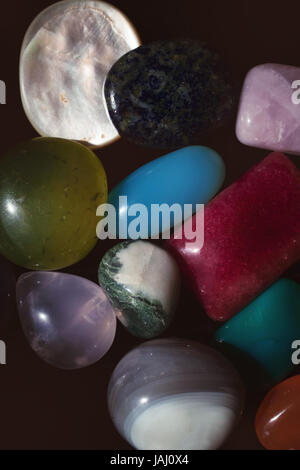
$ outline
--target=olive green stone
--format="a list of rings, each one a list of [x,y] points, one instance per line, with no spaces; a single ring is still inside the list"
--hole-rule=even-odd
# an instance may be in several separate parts
[[[81,144],[66,140],[53,138],[39,138],[20,144],[0,159],[0,252],[7,258],[16,264],[30,269],[45,270],[61,269],[77,262],[87,256],[97,242],[96,229],[99,219],[96,215],[96,208],[107,201],[107,184],[106,175],[101,163],[95,154]]]

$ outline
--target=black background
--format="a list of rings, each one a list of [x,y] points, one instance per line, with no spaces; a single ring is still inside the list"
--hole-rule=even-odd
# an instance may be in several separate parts
[[[115,344],[107,355],[96,365],[80,371],[68,372],[57,370],[43,363],[31,350],[17,324],[14,330],[0,332],[0,338],[7,341],[8,365],[0,367],[0,449],[131,449],[114,428],[109,417],[106,402],[106,391],[109,378],[114,367],[127,351],[139,343],[119,325]],[[112,0],[111,3],[123,10],[136,26],[143,42],[180,37],[188,37],[203,40],[219,51],[225,60],[237,83],[241,85],[246,72],[255,65],[267,62],[273,62],[300,66],[299,48],[300,24],[300,3],[296,1],[277,2],[261,0],[216,1],[212,0]],[[22,39],[29,24],[40,11],[54,2],[43,0],[20,0],[1,3],[0,18],[0,79],[5,81],[7,86],[7,105],[0,105],[0,121],[1,153],[16,143],[36,136],[22,109],[19,92],[18,75],[18,62]],[[206,138],[199,140],[199,144],[211,146],[224,158],[227,168],[226,186],[266,155],[267,151],[247,147],[240,144],[235,137],[233,120]],[[96,152],[101,159],[107,172],[110,189],[123,178],[139,166],[165,153],[150,149],[140,148],[121,140]],[[185,287],[176,319],[167,335],[206,341],[215,327],[205,316]],[[225,449],[260,449],[254,430],[255,411],[263,395],[254,389],[248,391],[245,414],[239,426],[225,445]],[[66,270],[96,281],[98,264],[105,251],[111,246],[112,242],[100,242],[95,250],[82,262]],[[294,162],[300,162],[300,157],[291,157]]]

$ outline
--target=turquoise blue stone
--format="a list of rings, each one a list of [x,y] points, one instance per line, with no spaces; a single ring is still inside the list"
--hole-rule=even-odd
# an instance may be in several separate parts
[[[210,148],[202,146],[188,146],[154,160],[141,167],[131,174],[115,187],[109,195],[108,202],[116,208],[118,222],[124,226],[127,219],[127,226],[134,220],[136,216],[129,216],[128,212],[133,204],[143,204],[148,209],[148,232],[141,230],[140,238],[147,238],[151,232],[151,204],[166,204],[170,206],[174,204],[180,204],[182,212],[185,204],[191,204],[193,214],[196,210],[196,204],[206,204],[220,189],[225,179],[225,165],[219,154]],[[160,221],[157,233],[167,230],[179,222],[176,217],[172,216],[168,227]],[[127,196],[127,205],[119,201],[120,196]],[[119,236],[119,224],[117,224],[117,236]]]
[[[232,360],[239,360],[241,365],[244,360],[250,359],[256,364],[262,374],[259,379],[263,377],[266,382],[273,383],[279,382],[291,373],[295,366],[292,361],[292,344],[295,340],[300,339],[300,285],[296,282],[286,279],[281,279],[271,286],[239,313],[224,324],[215,334],[215,338],[223,350],[231,355]]]

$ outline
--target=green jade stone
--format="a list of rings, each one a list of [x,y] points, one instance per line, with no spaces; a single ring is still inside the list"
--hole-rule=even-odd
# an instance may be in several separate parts
[[[1,158],[0,163],[0,252],[13,263],[29,269],[38,270],[56,270],[72,265],[87,256],[97,243],[96,228],[99,219],[96,215],[97,206],[107,201],[107,180],[102,164],[93,152],[79,143],[55,138],[37,138],[19,145]]]
[[[135,336],[148,339],[160,335],[168,328],[174,316],[180,291],[180,277],[178,268],[176,263],[170,254],[161,248],[147,241],[126,241],[118,244],[107,252],[100,263],[98,276],[100,284],[107,294],[116,310],[116,315],[129,332]]]
[[[222,350],[230,355],[231,359],[240,363],[240,367],[245,369],[246,373],[250,376],[246,366],[251,364],[251,359],[260,372],[256,378],[258,382],[262,381],[266,384],[273,384],[282,380],[292,372],[295,366],[292,361],[293,349],[292,345],[294,341],[300,339],[300,286],[297,282],[282,278],[271,286],[245,308],[219,328],[215,334],[215,338]]]

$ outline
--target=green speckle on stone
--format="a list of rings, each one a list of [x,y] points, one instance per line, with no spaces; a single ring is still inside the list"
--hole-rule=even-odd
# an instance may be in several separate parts
[[[120,320],[130,332],[135,336],[149,339],[159,335],[165,331],[170,324],[172,320],[174,312],[166,312],[161,303],[158,299],[151,298],[145,293],[146,289],[134,291],[117,280],[118,274],[123,267],[119,255],[123,250],[127,250],[132,243],[149,243],[147,242],[125,241],[117,245],[107,252],[100,263],[98,275],[100,285],[104,288],[114,307],[117,311],[117,315]]]

